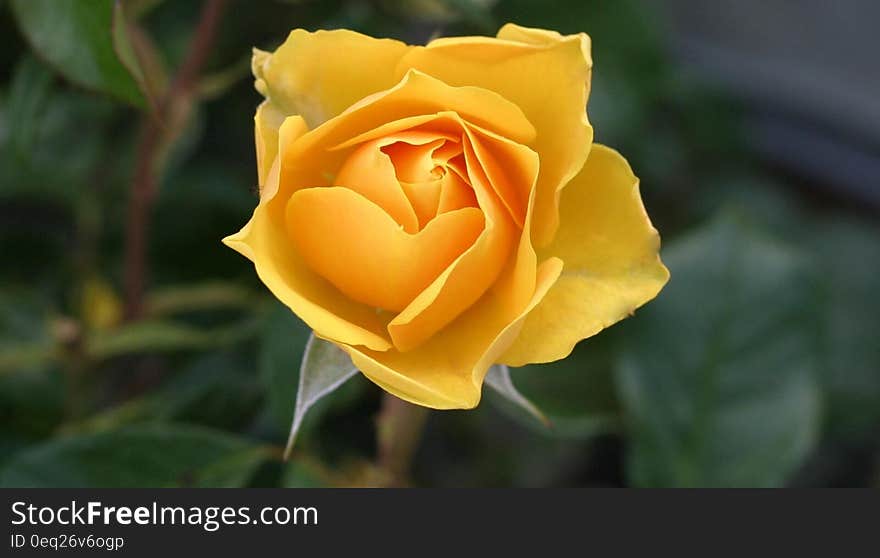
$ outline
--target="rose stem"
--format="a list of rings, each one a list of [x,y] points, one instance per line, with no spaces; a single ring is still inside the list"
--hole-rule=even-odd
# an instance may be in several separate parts
[[[385,486],[404,486],[409,484],[410,464],[420,442],[427,418],[429,409],[408,403],[386,392],[383,397],[381,410],[377,418],[377,443],[378,449],[377,466],[382,473]]]
[[[157,172],[164,141],[173,141],[176,130],[168,130],[166,126],[173,116],[172,112],[180,109],[181,105],[190,102],[196,80],[211,50],[226,0],[207,0],[203,5],[193,39],[186,56],[176,72],[164,96],[157,102],[155,115],[146,110],[143,119],[141,139],[137,149],[128,208],[124,273],[124,282],[126,298],[126,320],[137,320],[143,313],[144,288],[147,274],[146,249],[150,216],[156,193]]]

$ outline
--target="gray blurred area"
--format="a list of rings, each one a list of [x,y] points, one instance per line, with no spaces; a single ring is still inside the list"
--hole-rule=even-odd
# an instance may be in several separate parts
[[[880,38],[876,29],[880,18],[880,3],[876,0],[845,0],[834,2],[818,0],[717,0],[710,3],[699,0],[666,0],[655,10],[667,19],[674,54],[685,68],[691,69],[740,100],[746,110],[745,128],[753,145],[767,160],[805,179],[810,186],[830,188],[864,203],[880,208],[880,65]]]

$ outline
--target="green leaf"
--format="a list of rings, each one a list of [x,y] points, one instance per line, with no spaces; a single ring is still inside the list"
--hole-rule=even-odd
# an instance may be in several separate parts
[[[117,32],[115,45],[113,28],[114,14],[114,0],[11,0],[10,5],[20,27],[34,50],[60,73],[73,82],[88,88],[108,93],[130,104],[140,105],[144,102],[137,83],[117,54],[117,48],[126,42],[121,32]],[[130,46],[125,46],[125,52],[130,52]]]
[[[484,380],[485,384],[501,397],[521,411],[526,413],[534,419],[549,428],[551,424],[547,417],[530,401],[517,390],[512,381],[509,366],[496,364],[489,368]]]
[[[39,136],[40,117],[45,111],[52,84],[52,76],[43,65],[29,55],[24,55],[16,66],[9,87],[9,95],[3,111],[3,118],[8,136],[5,140],[11,149],[3,151],[6,156],[26,157]],[[12,161],[7,161],[4,166],[10,165]]]
[[[204,468],[198,478],[197,483],[199,487],[226,488],[245,487],[261,465],[270,457],[270,453],[266,447],[254,447],[233,453]]]
[[[50,310],[39,298],[40,293],[16,289],[0,292],[0,378],[8,374],[41,372],[57,362],[58,355],[55,341],[50,330]]]
[[[302,458],[297,458],[286,463],[283,472],[281,482],[281,486],[287,488],[315,488],[326,487],[328,484],[327,474],[317,464]]]
[[[125,7],[127,12],[135,19],[139,19],[148,15],[165,0],[125,0]]]
[[[676,243],[663,254],[671,273],[671,281],[661,294],[627,323],[626,341],[616,372],[618,388],[631,430],[628,467],[631,483],[641,486],[776,486],[784,484],[816,444],[820,422],[820,390],[817,377],[815,290],[811,268],[795,253],[752,232],[729,217]]]
[[[85,436],[57,439],[26,450],[14,456],[0,472],[0,487],[82,487],[86,488],[199,486],[208,483],[219,486],[241,486],[255,467],[253,455],[257,448],[248,442],[216,431],[175,424],[136,427]]]
[[[541,432],[568,439],[585,439],[616,429],[618,422],[619,409],[614,390],[612,371],[612,345],[609,330],[579,343],[568,357],[559,361],[545,364],[527,366],[511,370],[513,380],[521,392],[546,415],[552,426],[549,430],[541,428]]]
[[[223,69],[211,74],[201,77],[197,86],[199,97],[204,100],[211,100],[219,97],[243,80],[251,75],[251,54],[249,53],[236,62]]]
[[[259,382],[253,373],[253,366],[250,354],[244,357],[235,352],[226,351],[218,353],[199,356],[181,373],[162,386],[161,390],[154,398],[158,405],[157,413],[167,419],[227,429],[238,428],[249,423],[262,401]]]
[[[35,369],[0,375],[0,466],[13,456],[14,452],[49,436],[55,431],[63,419],[65,408],[65,379],[59,370],[45,370]]]
[[[139,61],[129,34],[128,22],[123,9],[123,2],[119,0],[114,0],[111,30],[112,42],[117,58],[136,82],[140,91],[151,104],[155,103],[157,93],[147,77]]]
[[[255,306],[261,301],[254,292],[235,283],[219,281],[208,281],[204,283],[175,285],[154,290],[147,295],[146,305],[148,315],[152,317],[165,316],[197,311],[233,308],[246,308]]]
[[[53,345],[42,342],[26,342],[15,344],[3,342],[0,347],[0,376],[17,373],[23,370],[39,369],[57,362],[58,356],[56,349]]]
[[[41,199],[74,212],[82,210],[95,195],[95,167],[103,160],[101,182],[110,180],[115,168],[106,161],[109,142],[113,142],[114,161],[125,162],[127,133],[121,131],[109,140],[106,129],[118,106],[110,100],[69,88],[59,88],[48,68],[26,52],[15,66],[8,93],[0,108],[0,163],[5,174],[0,199]],[[20,243],[13,240],[27,234],[28,227],[16,227],[14,234],[2,239],[13,249]],[[41,233],[48,232],[44,242],[59,233],[39,222]],[[18,249],[29,253],[27,245]],[[125,173],[130,172],[126,164]]]
[[[39,298],[42,293],[17,289],[0,291],[0,463],[5,462],[15,450],[50,435],[63,418],[65,409],[65,378],[58,370],[55,347],[48,327],[50,308]]]
[[[287,433],[295,412],[301,367],[307,342],[311,334],[310,328],[300,320],[285,306],[278,303],[269,314],[264,326],[258,356],[258,366],[268,402],[267,409],[279,433]],[[320,400],[315,402],[299,428],[299,437],[304,437],[314,429],[328,412],[333,412],[350,403],[360,395],[367,382],[348,381],[339,389]]]
[[[877,291],[880,275],[880,228],[856,221],[834,220],[817,226],[813,239],[825,279],[825,314],[822,322],[825,354],[823,376],[828,395],[827,408],[827,427],[829,434],[838,439],[853,441],[874,435],[880,425],[880,325],[880,298]]]
[[[197,357],[192,364],[175,373],[173,377],[146,395],[126,401],[81,421],[67,424],[63,430],[64,434],[84,434],[117,429],[124,426],[149,422],[170,422],[174,421],[226,429],[236,429],[249,424],[261,403],[262,395],[258,381],[252,373],[250,361],[233,352],[221,352]]]
[[[147,352],[166,352],[201,349],[234,344],[255,334],[258,327],[258,321],[245,319],[233,325],[204,329],[170,321],[158,320],[146,320],[125,325],[113,330],[96,334],[87,340],[86,352],[92,357],[98,359],[105,359],[124,354]]]
[[[306,413],[320,400],[333,392],[354,376],[359,371],[353,364],[348,354],[332,343],[319,338],[312,334],[307,342],[301,363],[294,411],[285,452],[285,458],[290,454]]]
[[[258,366],[265,388],[269,411],[276,424],[285,429],[289,426],[294,410],[299,375],[298,370],[311,330],[285,306],[278,304],[272,309],[263,327],[258,357]]]

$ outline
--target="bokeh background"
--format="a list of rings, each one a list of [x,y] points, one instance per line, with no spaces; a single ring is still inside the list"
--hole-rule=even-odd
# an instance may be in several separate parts
[[[9,0],[0,3],[0,404],[0,486],[333,486],[382,484],[375,429],[381,391],[358,376],[310,412],[291,462],[280,459],[295,398],[298,365],[309,330],[260,285],[249,262],[219,243],[246,221],[257,197],[252,115],[259,100],[249,74],[250,47],[277,47],[291,28],[347,28],[418,44],[443,35],[492,34],[504,21],[592,35],[595,61],[589,112],[598,140],[622,150],[638,174],[646,206],[663,239],[663,256],[673,277],[661,296],[624,322],[582,343],[565,362],[514,370],[514,381],[554,422],[549,431],[488,393],[475,412],[432,412],[412,461],[410,484],[423,486],[880,486],[880,69],[877,65],[877,2],[686,0],[296,0],[230,1],[208,24],[198,1]],[[144,231],[144,263],[138,261],[133,230]],[[201,60],[192,38],[207,38]]]

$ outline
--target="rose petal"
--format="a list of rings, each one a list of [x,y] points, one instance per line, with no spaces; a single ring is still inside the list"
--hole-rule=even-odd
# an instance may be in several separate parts
[[[389,137],[396,137],[401,134],[408,134],[415,130],[427,129],[428,133],[446,135],[460,135],[461,131],[459,121],[455,113],[450,111],[439,111],[437,112],[400,118],[386,122],[347,139],[341,143],[330,148],[331,151],[339,151],[363,143],[375,140],[381,141]]]
[[[400,311],[434,280],[447,266],[471,245],[483,229],[484,221],[481,211],[475,208],[465,208],[438,216],[416,234],[408,234],[380,207],[354,191],[340,187],[301,189],[290,199],[287,208],[288,232],[299,252],[312,268],[335,285],[350,298],[384,310]]]
[[[442,213],[465,207],[476,207],[478,204],[475,194],[471,186],[461,179],[457,172],[448,171],[441,180],[441,184],[440,197],[437,212]]]
[[[256,88],[262,93],[285,115],[301,114],[311,129],[341,113],[357,101],[371,94],[393,87],[399,79],[394,70],[396,64],[410,47],[399,41],[388,39],[378,39],[347,30],[318,31],[313,33],[298,29],[291,32],[283,44],[272,53],[255,50],[252,62]]]
[[[281,180],[280,159],[277,155],[279,145],[291,145],[300,137],[308,131],[307,125],[300,115],[285,117],[277,131],[273,129],[275,122],[264,118],[259,119],[259,126],[255,126],[256,132],[264,143],[261,147],[258,142],[258,161],[266,161],[270,155],[274,157],[267,174],[260,177],[260,199],[269,201],[277,194]],[[275,148],[270,142],[275,140]]]
[[[411,350],[428,339],[476,302],[497,279],[510,255],[517,236],[517,228],[491,186],[469,144],[465,142],[464,146],[467,163],[467,173],[472,182],[477,199],[486,219],[486,227],[471,247],[457,259],[426,289],[422,292],[397,316],[388,324],[388,330],[396,348],[403,351]],[[533,263],[531,273],[535,274]]]
[[[277,156],[262,185],[261,198],[249,222],[237,233],[223,239],[224,243],[252,261],[259,277],[277,298],[292,309],[313,329],[323,332],[324,336],[335,341],[367,346],[375,350],[386,350],[392,346],[387,336],[386,323],[377,316],[374,308],[349,300],[327,281],[315,274],[290,246],[283,221],[277,211],[272,211],[272,202],[279,187],[280,160]],[[286,117],[277,134],[278,144],[276,151],[282,151],[305,132],[305,124],[299,116]],[[258,133],[263,142],[272,135]]]
[[[284,192],[283,198],[289,197],[299,188],[330,185],[349,152],[345,147],[353,145],[352,138],[368,140],[380,137],[377,132],[390,133],[403,131],[417,123],[438,122],[454,123],[459,114],[478,125],[486,127],[487,122],[498,122],[492,129],[513,141],[528,142],[534,138],[534,129],[517,107],[491,91],[473,87],[451,87],[436,79],[416,71],[408,72],[396,87],[362,100],[338,116],[305,134],[288,148],[281,151],[280,184]]]
[[[613,149],[594,143],[585,166],[564,191],[561,203],[561,223],[554,242],[540,252],[540,257],[555,256],[564,261],[564,271],[542,302],[530,313],[519,337],[498,362],[513,366],[558,360],[567,356],[577,342],[594,334],[629,315],[638,307],[655,297],[670,276],[658,255],[660,240],[645,211],[638,190],[638,181],[624,158]]]
[[[530,143],[535,137],[535,129],[519,107],[493,91],[477,87],[454,87],[419,71],[413,70],[405,73],[394,87],[360,100],[345,111],[307,134],[291,154],[285,153],[285,158],[294,158],[316,145],[337,146],[347,146],[359,141],[374,139],[395,131],[400,131],[434,119],[442,113],[456,115],[518,143]],[[397,122],[407,118],[414,118],[408,121]]]
[[[389,323],[388,330],[396,347],[400,350],[411,350],[443,328],[474,303],[497,280],[501,281],[507,294],[507,305],[518,310],[532,297],[535,287],[536,256],[531,242],[530,225],[534,207],[534,185],[538,172],[538,155],[526,148],[516,151],[517,161],[509,166],[520,171],[519,179],[533,186],[526,189],[531,190],[524,229],[518,230],[490,182],[470,140],[473,135],[471,123],[462,122],[468,140],[463,143],[465,164],[464,173],[469,177],[480,206],[487,218],[487,227],[471,248],[457,260],[427,289],[422,293],[400,314]],[[519,232],[518,248],[511,252]]]
[[[588,93],[591,63],[589,38],[584,34],[565,36],[507,25],[499,32],[499,39],[480,37],[445,38],[433,41],[425,47],[414,47],[405,54],[397,66],[400,75],[415,68],[455,86],[473,85],[496,92],[519,107],[537,130],[537,137],[530,146],[541,156],[541,171],[538,182],[533,235],[536,245],[544,245],[551,240],[558,224],[558,193],[582,167],[592,142],[592,129],[588,122],[585,110]],[[510,138],[499,130],[489,126],[495,132]]]
[[[371,380],[387,391],[411,403],[438,409],[472,408],[479,404],[483,380],[489,368],[517,335],[526,315],[544,296],[556,280],[562,268],[561,260],[551,258],[538,266],[535,289],[526,306],[515,309],[510,306],[506,292],[493,290],[456,320],[453,326],[446,328],[416,349],[408,352],[391,351],[381,352],[347,345],[341,346],[351,357],[354,364]]]
[[[347,187],[360,193],[383,208],[409,233],[415,233],[431,218],[436,214],[438,204],[436,198],[431,205],[430,214],[423,214],[425,203],[418,205],[414,203],[410,185],[401,184],[401,165],[407,163],[398,159],[395,151],[388,147],[400,143],[427,149],[427,153],[421,156],[430,158],[435,149],[447,140],[454,145],[460,140],[460,131],[458,137],[443,131],[409,129],[401,131],[396,131],[357,146],[348,156],[335,178],[334,185]],[[420,161],[415,161],[428,169],[423,174],[428,175],[433,164],[426,165]],[[404,174],[408,176],[415,173],[415,169],[408,169]],[[395,155],[393,162],[390,153]],[[454,208],[466,207],[464,204]]]
[[[291,249],[285,231],[279,227],[269,215],[267,206],[261,202],[255,210],[251,220],[237,233],[223,239],[224,244],[237,251],[252,261],[261,280],[280,301],[289,307],[313,329],[335,342],[366,346],[378,351],[388,350],[392,346],[387,337],[384,324],[373,308],[348,299],[327,281],[310,270],[305,262]]]
[[[416,233],[419,229],[419,219],[396,176],[394,166],[389,156],[380,149],[381,141],[373,141],[357,147],[348,157],[334,180],[334,185],[346,187],[359,193],[380,206],[408,233]]]
[[[521,229],[524,225],[527,208],[538,170],[536,153],[527,147],[508,140],[489,131],[469,124],[466,129],[474,155],[485,173],[488,183],[504,204],[512,218]]]
[[[416,183],[401,182],[400,185],[410,201],[412,208],[418,217],[419,225],[422,228],[434,218],[438,211],[441,194],[441,189],[442,183],[438,180]]]
[[[511,23],[508,23],[501,27],[496,35],[498,39],[513,41],[534,45],[553,45],[567,38],[556,31],[543,29],[522,27]]]
[[[259,183],[261,187],[266,183],[268,175],[277,155],[279,130],[286,116],[266,100],[258,106],[254,117],[255,127],[255,141]],[[300,119],[302,123],[301,127],[303,134],[307,129],[305,122]]]
[[[416,183],[431,178],[431,173],[435,165],[432,153],[444,143],[444,139],[435,137],[433,141],[418,144],[405,142],[400,140],[384,142],[383,151],[390,156],[394,164],[398,179],[402,182]]]

